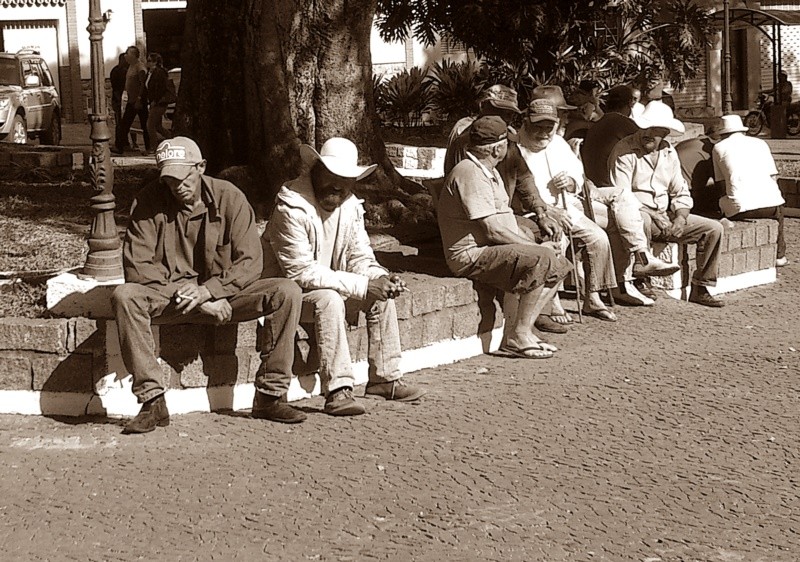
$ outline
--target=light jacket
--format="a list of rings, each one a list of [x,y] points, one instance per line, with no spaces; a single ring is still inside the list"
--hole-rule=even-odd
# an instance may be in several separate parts
[[[346,298],[353,297],[362,300],[366,298],[369,280],[388,275],[388,271],[379,264],[375,258],[364,224],[364,214],[363,201],[352,195],[343,202],[340,208],[339,225],[333,249],[332,268],[319,263],[323,225],[314,203],[315,198],[309,175],[304,175],[283,186],[278,193],[276,206],[261,239],[264,250],[264,269],[261,277],[283,276],[295,281],[304,289],[334,289]]]

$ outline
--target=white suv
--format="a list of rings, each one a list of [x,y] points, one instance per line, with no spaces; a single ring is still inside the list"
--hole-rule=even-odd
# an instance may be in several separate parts
[[[59,96],[47,64],[37,51],[26,50],[15,53],[0,53],[0,141],[26,144],[29,138],[39,137],[42,144],[58,145],[61,140],[61,109]]]

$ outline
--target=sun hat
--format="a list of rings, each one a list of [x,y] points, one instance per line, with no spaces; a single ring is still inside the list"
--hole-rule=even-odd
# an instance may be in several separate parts
[[[499,109],[509,110],[520,114],[518,103],[518,93],[512,88],[501,84],[497,84],[488,88],[484,91],[480,101],[481,105],[489,104]]]
[[[555,104],[548,99],[541,98],[539,99],[535,99],[530,102],[527,112],[527,119],[533,123],[543,121],[559,122],[558,110]]]
[[[472,146],[483,146],[493,144],[508,138],[508,127],[503,119],[498,116],[483,116],[476,119],[472,124],[470,128],[470,141]]]
[[[673,110],[664,103],[657,100],[649,102],[642,113],[634,118],[635,123],[642,129],[654,127],[661,127],[670,129],[675,132],[681,133],[685,132],[685,127],[682,122],[674,118]]]
[[[360,180],[369,175],[377,168],[377,163],[369,166],[358,166],[358,150],[355,144],[347,138],[333,137],[326,141],[318,153],[311,145],[305,144],[301,145],[300,150],[301,159],[309,168],[317,161],[321,161],[330,172],[338,176],[346,178],[353,178]]]
[[[547,99],[560,110],[569,110],[576,109],[576,106],[567,103],[562,90],[561,87],[553,85],[548,85],[544,86],[539,86],[533,89],[531,100],[542,99]]]
[[[746,132],[749,127],[744,126],[741,117],[735,114],[728,115],[724,115],[720,118],[716,134],[719,135],[729,134],[739,132]]]
[[[156,162],[160,173],[160,177],[172,177],[178,179],[184,179],[187,175],[187,169],[204,161],[201,151],[197,144],[192,140],[186,137],[179,136],[162,141],[156,149],[155,156]]]

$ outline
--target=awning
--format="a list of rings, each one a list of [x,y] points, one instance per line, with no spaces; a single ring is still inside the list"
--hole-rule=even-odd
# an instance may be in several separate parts
[[[800,25],[800,10],[761,10],[745,8],[737,8],[729,10],[731,25],[737,24],[747,24],[761,28],[768,25],[778,24],[783,25]],[[714,13],[712,17],[722,26],[725,11],[721,10]]]
[[[5,8],[39,7],[60,7],[65,5],[66,0],[0,0],[0,7]]]

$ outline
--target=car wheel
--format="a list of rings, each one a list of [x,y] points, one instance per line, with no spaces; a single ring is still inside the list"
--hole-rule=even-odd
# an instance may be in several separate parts
[[[46,131],[42,132],[40,139],[41,144],[52,145],[59,145],[61,140],[61,123],[59,114],[54,113],[49,127]]]
[[[26,144],[28,140],[27,130],[25,120],[21,115],[18,114],[14,117],[9,137],[10,142],[18,144]]]

